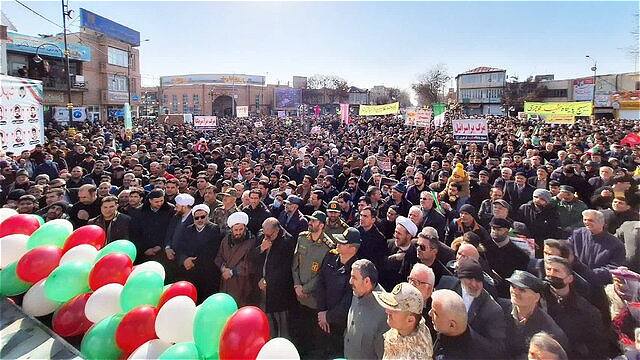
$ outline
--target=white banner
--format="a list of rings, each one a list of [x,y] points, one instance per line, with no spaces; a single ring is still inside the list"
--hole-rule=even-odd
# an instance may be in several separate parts
[[[68,110],[66,107],[54,107],[53,118],[55,121],[63,123],[69,121]],[[87,120],[87,111],[86,107],[74,107],[72,111],[72,121],[83,122]]]
[[[240,118],[247,117],[248,117],[248,106],[236,106],[236,116]]]
[[[488,128],[487,119],[461,119],[459,120],[452,120],[452,123],[454,140],[459,141],[482,142],[488,142]]]
[[[0,105],[0,145],[4,150],[13,152],[18,154],[24,150],[31,150],[38,144],[44,144],[43,99],[43,86],[41,81],[2,75],[0,79],[1,92],[3,96]]]
[[[263,127],[263,125],[262,121],[257,121],[255,122],[254,123],[254,127],[259,128]]]
[[[217,117],[215,116],[194,116],[193,119],[194,129],[199,130],[209,130],[214,129],[217,125]]]

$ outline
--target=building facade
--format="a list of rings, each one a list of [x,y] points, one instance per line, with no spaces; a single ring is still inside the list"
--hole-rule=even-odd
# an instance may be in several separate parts
[[[87,119],[94,121],[120,116],[124,103],[128,102],[132,105],[133,116],[137,116],[136,110],[139,104],[140,94],[139,45],[140,41],[138,32],[80,8],[81,31],[67,35],[70,53],[71,101],[75,107],[86,109]],[[62,36],[38,37],[16,33],[8,33],[6,50],[7,54],[7,75],[35,79],[43,81],[44,92],[45,120],[52,120],[55,107],[66,107],[68,102],[66,66],[62,52],[64,45]]]
[[[506,77],[506,70],[488,67],[479,67],[456,76],[457,92],[457,100],[462,113],[468,115],[503,115],[502,97],[505,85]]]

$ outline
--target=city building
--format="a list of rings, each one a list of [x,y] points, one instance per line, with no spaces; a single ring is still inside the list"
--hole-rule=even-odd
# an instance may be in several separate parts
[[[134,117],[139,104],[140,94],[140,78],[138,45],[140,45],[140,34],[136,31],[86,10],[80,9],[80,19],[81,31],[67,34],[67,41],[70,52],[69,59],[71,79],[71,101],[74,106],[86,110],[87,119],[97,121],[122,115],[121,110],[125,102],[130,101]],[[62,33],[54,36],[38,37],[8,31],[6,45],[7,75],[42,80],[44,89],[45,120],[52,120],[56,112],[56,107],[66,107],[68,102],[66,66],[63,55],[64,45]]]
[[[478,67],[456,76],[457,92],[457,100],[462,113],[468,115],[503,115],[504,113],[502,102],[502,97],[505,85],[506,70],[488,67]]]

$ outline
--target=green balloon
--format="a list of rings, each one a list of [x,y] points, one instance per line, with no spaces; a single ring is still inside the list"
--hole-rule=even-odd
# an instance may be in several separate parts
[[[221,335],[224,327],[228,320],[238,309],[236,302],[231,296],[225,293],[217,293],[208,297],[199,307],[194,319],[194,340],[199,352],[203,358],[217,358],[219,351],[219,344]]]
[[[90,291],[88,280],[89,274],[92,268],[91,264],[81,261],[72,261],[61,265],[53,270],[45,282],[45,294],[50,300],[60,302],[65,302],[82,293]]]
[[[128,240],[121,239],[123,240],[117,240],[107,244],[106,246],[99,251],[95,261],[96,262],[103,257],[109,254],[114,253],[125,253],[134,263],[137,253],[136,248],[134,244]]]
[[[17,261],[11,264],[0,271],[0,295],[5,296],[12,296],[20,294],[28,290],[33,284],[25,282],[18,277],[16,273]]]
[[[122,355],[122,351],[117,346],[115,339],[116,330],[122,319],[125,314],[114,314],[93,325],[84,336],[81,343],[81,353],[88,359],[117,359]]]
[[[175,344],[166,350],[160,355],[159,359],[163,360],[182,359],[199,359],[201,358],[198,352],[197,346],[193,343],[184,342]]]
[[[45,222],[43,218],[42,217],[38,215],[32,214],[32,216],[33,216],[38,220],[40,225],[42,226]]]
[[[164,282],[160,274],[150,271],[143,271],[128,278],[123,288],[120,299],[121,307],[125,313],[138,306],[145,305],[157,306],[160,296],[161,298]]]
[[[27,249],[30,250],[40,246],[49,245],[55,246],[61,248],[63,248],[65,242],[69,235],[72,233],[73,229],[61,223],[53,223],[49,222],[41,226],[34,232],[30,236],[27,242]]]

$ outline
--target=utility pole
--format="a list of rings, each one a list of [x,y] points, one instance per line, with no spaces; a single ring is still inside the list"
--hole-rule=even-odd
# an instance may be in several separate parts
[[[586,55],[586,58],[588,58],[593,61],[593,67],[592,65],[591,69],[593,72],[593,83],[592,104],[592,119],[595,120],[595,105],[596,83],[597,79],[596,75],[597,69],[597,61],[588,55]]]
[[[64,54],[66,66],[67,78],[67,93],[68,101],[67,105],[69,125],[71,125],[73,116],[72,113],[73,109],[73,105],[71,95],[71,78],[69,56],[70,52],[68,47],[67,38],[66,18],[70,15],[71,11],[68,9],[68,5],[65,5],[65,0],[61,0],[62,4],[63,30],[64,46],[65,45]]]

